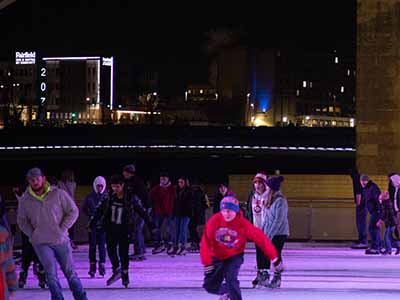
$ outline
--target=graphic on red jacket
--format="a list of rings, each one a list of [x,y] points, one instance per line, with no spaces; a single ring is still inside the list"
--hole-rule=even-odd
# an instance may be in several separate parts
[[[237,246],[239,241],[238,236],[238,232],[234,230],[224,227],[217,229],[216,234],[215,232],[215,237],[217,241],[223,244],[229,248],[233,248]]]

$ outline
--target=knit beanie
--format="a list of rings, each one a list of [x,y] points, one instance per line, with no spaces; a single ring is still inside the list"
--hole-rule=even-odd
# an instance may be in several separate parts
[[[240,211],[239,202],[235,197],[231,196],[227,196],[222,199],[220,203],[220,210],[225,209],[229,209],[237,213]]]
[[[266,183],[269,188],[275,191],[279,191],[281,186],[281,184],[284,180],[284,177],[282,176],[273,176],[269,178],[268,178]]]
[[[253,184],[255,181],[259,181],[258,180],[264,183],[265,184],[266,184],[267,178],[266,174],[260,172],[258,173],[257,173],[253,179]]]

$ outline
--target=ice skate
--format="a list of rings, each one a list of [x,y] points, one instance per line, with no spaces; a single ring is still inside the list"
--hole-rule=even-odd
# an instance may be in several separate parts
[[[39,271],[37,275],[38,279],[39,283],[38,281],[38,286],[43,289],[47,288],[46,287],[47,282],[46,279],[45,272],[43,271]]]
[[[264,287],[268,286],[269,280],[269,275],[268,270],[258,270],[257,272],[257,276],[252,282],[253,288],[260,287]]]
[[[103,263],[99,263],[99,275],[104,277],[106,273],[105,266],[105,264]]]
[[[88,273],[91,278],[94,278],[96,273],[96,263],[90,263],[90,269]]]
[[[18,286],[20,288],[24,288],[25,284],[26,284],[27,276],[27,272],[22,271],[22,273],[21,271],[19,275]]]
[[[178,250],[179,250],[178,246],[172,246],[167,252],[167,254],[173,257],[176,255],[177,255]]]
[[[155,254],[153,255],[158,254],[164,252],[166,249],[165,245],[163,244],[161,244],[159,245],[152,250],[152,254]]]
[[[271,281],[268,285],[268,287],[273,289],[275,288],[279,288],[281,285],[281,273],[276,271],[275,270],[274,275]]]
[[[121,278],[121,270],[118,268],[117,270],[113,271],[113,273],[111,277],[107,280],[107,286],[108,286],[112,284]]]
[[[187,251],[185,246],[183,244],[178,250],[176,254],[179,255],[183,256],[186,255]]]
[[[128,288],[129,282],[129,275],[128,270],[123,270],[121,273],[122,279],[122,283],[125,288]]]

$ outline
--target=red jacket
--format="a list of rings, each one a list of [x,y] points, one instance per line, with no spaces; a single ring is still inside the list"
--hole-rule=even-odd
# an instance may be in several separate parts
[[[152,188],[150,192],[150,197],[153,207],[155,214],[158,215],[168,216],[172,215],[173,211],[173,205],[175,200],[176,194],[176,187],[171,184],[172,185],[170,185],[166,187],[162,187],[158,185]]]
[[[236,217],[232,221],[228,222],[225,221],[221,213],[220,212],[213,215],[207,223],[202,237],[200,251],[201,260],[204,265],[208,265],[212,264],[213,256],[219,260],[224,260],[233,256],[244,252],[247,240],[248,239],[253,241],[264,253],[271,261],[277,258],[277,252],[275,247],[265,234],[259,229],[252,225],[248,220],[243,217],[242,212],[238,213]]]

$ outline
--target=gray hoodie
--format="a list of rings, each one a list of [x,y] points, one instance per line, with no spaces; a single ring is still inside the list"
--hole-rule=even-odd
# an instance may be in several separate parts
[[[275,195],[275,198],[269,208],[264,209],[263,213],[264,215],[264,223],[262,228],[264,233],[272,240],[276,235],[284,235],[289,236],[288,210],[288,204],[286,199],[280,191]]]
[[[32,196],[28,189],[21,198],[18,205],[18,210],[17,221],[20,228],[29,238],[33,245],[42,244],[51,244],[49,245],[61,244],[69,241],[68,230],[77,220],[79,213],[78,209],[75,203],[65,191],[51,185],[47,194],[42,201]]]

